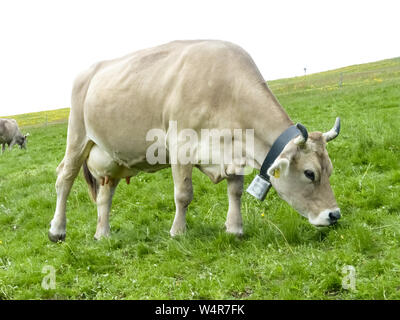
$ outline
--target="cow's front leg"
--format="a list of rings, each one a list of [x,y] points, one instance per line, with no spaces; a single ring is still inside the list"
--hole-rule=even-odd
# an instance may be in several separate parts
[[[109,237],[110,233],[109,216],[111,208],[112,200],[116,188],[120,180],[118,179],[113,179],[111,178],[106,181],[109,183],[104,183],[104,185],[100,185],[98,194],[96,200],[98,215],[98,219],[96,232],[94,238],[99,241],[102,237]]]
[[[241,211],[241,198],[243,191],[243,175],[232,175],[227,178],[227,186],[228,192],[229,206],[226,223],[225,224],[227,233],[228,232],[239,236],[243,235],[243,231]]]
[[[5,151],[5,143],[3,143],[2,146],[2,155]]]
[[[175,236],[184,233],[186,227],[186,212],[189,205],[193,198],[192,175],[192,165],[182,165],[178,164],[176,165],[172,165],[172,172],[174,184],[174,197],[176,208],[176,212],[174,220],[172,227],[170,231],[171,236]]]

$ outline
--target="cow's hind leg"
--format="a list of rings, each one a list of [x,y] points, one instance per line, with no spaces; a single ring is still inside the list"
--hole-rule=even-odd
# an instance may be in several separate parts
[[[57,198],[55,214],[51,222],[51,226],[48,235],[50,240],[54,242],[63,241],[66,235],[66,207],[67,199],[74,181],[79,172],[84,160],[87,156],[87,149],[89,149],[90,141],[85,141],[81,148],[69,148],[67,141],[67,150],[64,158],[57,169],[57,175],[56,188]]]
[[[100,184],[99,191],[97,195],[96,201],[98,214],[98,219],[96,232],[94,238],[99,241],[102,237],[109,237],[110,233],[109,216],[111,208],[112,200],[116,188],[120,180],[118,179],[109,178],[108,183],[103,185]]]
[[[184,233],[186,226],[186,212],[189,205],[193,198],[192,175],[192,165],[182,165],[178,164],[176,165],[172,165],[172,172],[174,184],[174,197],[176,208],[176,212],[172,227],[170,231],[171,236],[175,236]]]
[[[86,159],[93,144],[87,137],[84,119],[84,104],[88,87],[90,83],[91,78],[96,71],[96,67],[85,73],[83,73],[75,80],[72,92],[71,105],[71,109],[68,124],[67,144],[64,158],[57,169],[57,179],[56,184],[57,200],[55,213],[50,225],[49,236],[50,240],[55,241],[64,240],[66,232],[66,204],[68,196],[74,181],[79,172],[82,165]]]
[[[66,205],[68,196],[74,181],[79,172],[82,165],[88,155],[93,143],[92,141],[88,140],[80,110],[72,108],[71,110],[68,127],[67,145],[64,158],[57,168],[57,174],[56,189],[57,197],[56,208],[48,235],[51,241],[55,242],[64,240],[66,235]]]
[[[239,236],[243,235],[242,219],[241,212],[241,198],[243,191],[243,175],[234,175],[227,178],[229,206],[226,223],[225,224],[227,233],[228,232]]]
[[[61,241],[65,240],[66,232],[66,204],[69,193],[72,186],[75,178],[79,171],[78,165],[76,165],[77,168],[67,164],[68,160],[65,155],[64,158],[57,168],[57,178],[55,186],[56,190],[57,197],[56,208],[53,218],[50,224],[50,229],[48,233],[49,239],[54,242]]]

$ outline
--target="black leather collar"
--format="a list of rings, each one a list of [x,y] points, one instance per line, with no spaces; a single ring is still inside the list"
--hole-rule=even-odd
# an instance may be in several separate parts
[[[285,146],[295,137],[303,133],[298,129],[297,125],[293,125],[287,129],[276,139],[266,157],[261,167],[260,172],[260,176],[264,178],[265,180],[270,181],[267,171],[271,166],[276,159],[281,153]]]

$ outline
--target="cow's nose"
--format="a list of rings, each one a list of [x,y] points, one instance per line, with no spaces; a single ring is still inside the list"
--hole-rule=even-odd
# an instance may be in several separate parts
[[[340,210],[334,210],[336,211],[329,212],[329,217],[331,221],[331,223],[334,223],[341,217]]]

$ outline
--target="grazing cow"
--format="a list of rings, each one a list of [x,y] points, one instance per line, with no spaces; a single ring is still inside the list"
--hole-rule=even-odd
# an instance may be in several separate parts
[[[177,41],[133,53],[118,59],[98,63],[78,76],[74,83],[65,156],[58,167],[56,185],[57,201],[55,213],[50,225],[49,238],[53,241],[64,240],[66,233],[66,202],[74,180],[82,167],[98,212],[96,239],[110,235],[109,214],[113,195],[120,180],[125,178],[127,182],[140,171],[153,172],[171,165],[174,185],[174,195],[176,211],[170,234],[174,236],[183,232],[186,226],[185,215],[193,196],[192,179],[192,167],[198,168],[215,183],[227,178],[229,208],[225,225],[227,232],[239,235],[243,233],[240,209],[243,186],[242,170],[246,163],[263,172],[268,169],[263,179],[269,180],[280,196],[306,217],[313,225],[326,226],[335,223],[341,216],[329,182],[332,166],[325,145],[339,134],[339,119],[333,129],[325,133],[317,132],[308,133],[302,125],[295,126],[269,89],[251,57],[240,47],[232,43],[212,40]],[[186,128],[199,135],[204,129],[232,130],[239,129],[253,130],[252,148],[244,147],[233,163],[225,163],[221,157],[212,163],[191,161],[183,162],[154,163],[148,159],[147,152],[154,142],[148,140],[148,133],[156,127],[166,133],[165,139],[159,142],[169,160],[183,142],[171,134],[174,128],[180,133]],[[271,164],[262,168],[271,148],[276,153]],[[195,151],[201,147],[197,140],[190,140]]]
[[[11,150],[14,145],[17,144],[19,145],[21,149],[26,149],[27,138],[30,134],[23,135],[20,131],[18,126],[16,120],[12,119],[0,119],[0,143],[2,146],[2,154],[5,150],[5,145],[7,144]]]

